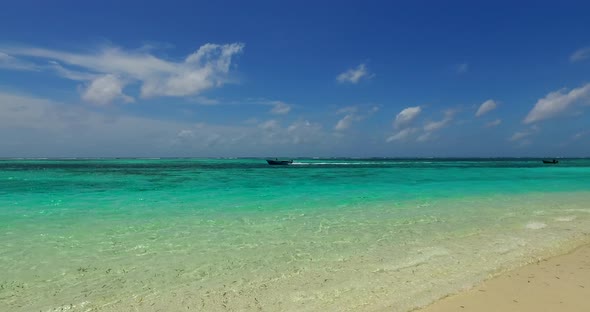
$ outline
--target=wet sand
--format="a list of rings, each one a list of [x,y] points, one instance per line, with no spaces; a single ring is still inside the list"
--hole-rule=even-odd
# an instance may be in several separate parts
[[[520,311],[524,312],[555,311],[590,311],[590,244],[581,247],[568,254],[555,257],[537,262],[503,274],[489,280],[476,287],[461,293],[444,298],[423,309],[418,311],[423,312],[474,311],[482,312],[489,311]]]

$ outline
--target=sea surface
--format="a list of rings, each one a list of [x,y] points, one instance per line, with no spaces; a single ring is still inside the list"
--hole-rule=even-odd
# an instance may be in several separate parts
[[[558,165],[543,165],[539,159],[296,159],[291,166],[270,166],[262,159],[0,159],[0,311],[407,311],[471,286],[495,274],[555,254],[563,253],[590,241],[590,159],[561,159]]]

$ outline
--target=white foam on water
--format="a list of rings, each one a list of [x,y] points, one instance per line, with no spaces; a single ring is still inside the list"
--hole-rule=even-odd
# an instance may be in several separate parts
[[[83,308],[91,302],[85,301],[78,304],[70,304],[61,306],[47,310],[45,311],[48,312],[53,312],[74,311],[78,311]]]
[[[569,222],[574,220],[578,217],[574,216],[561,216],[563,217],[559,217],[555,218],[556,221],[563,222]]]
[[[497,242],[494,244],[495,246],[492,250],[497,253],[501,255],[505,255],[512,252],[519,250],[520,250],[527,245],[525,240],[521,238],[513,237],[509,237]]]
[[[572,212],[577,212],[590,213],[590,209],[583,209],[576,208],[572,209],[565,209],[565,211]]]
[[[437,257],[446,256],[450,254],[449,250],[445,248],[439,247],[433,247],[431,248],[427,248],[423,250],[416,253],[413,257],[409,258],[404,261],[375,270],[373,273],[392,271],[397,271],[409,268],[416,267],[429,262],[433,259]]]
[[[529,222],[526,226],[527,230],[528,229],[536,230],[544,228],[548,225],[542,222]]]
[[[311,165],[309,166],[318,165],[377,165],[390,164],[392,163],[380,162],[319,162],[309,163],[297,162],[293,162],[292,165]]]
[[[139,244],[141,245],[136,245],[136,246],[128,250],[130,250],[130,251],[142,249],[147,249],[148,247],[147,245]]]

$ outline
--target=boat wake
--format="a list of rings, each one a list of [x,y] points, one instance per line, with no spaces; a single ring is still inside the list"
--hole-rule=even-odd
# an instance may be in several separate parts
[[[310,166],[317,165],[324,165],[322,166],[329,165],[378,165],[393,164],[390,162],[317,162],[311,163],[297,162],[293,162],[292,165],[300,165],[304,166],[306,165]]]

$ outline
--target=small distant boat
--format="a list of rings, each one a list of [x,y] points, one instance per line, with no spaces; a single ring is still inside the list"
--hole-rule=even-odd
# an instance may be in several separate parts
[[[558,164],[559,161],[555,159],[551,160],[542,160],[544,164]]]
[[[293,160],[288,160],[268,159],[266,160],[269,165],[289,165],[293,163]]]

